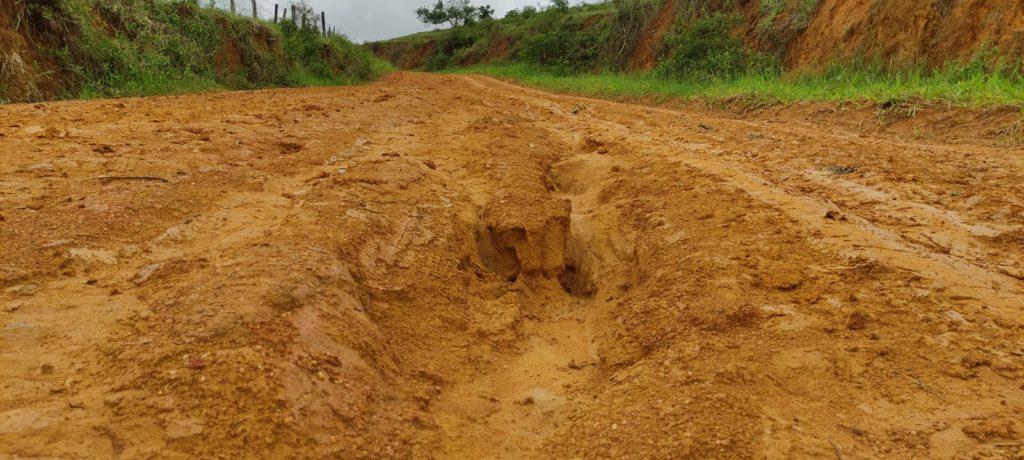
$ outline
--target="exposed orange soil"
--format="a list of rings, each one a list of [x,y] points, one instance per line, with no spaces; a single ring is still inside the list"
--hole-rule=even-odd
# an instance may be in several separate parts
[[[818,67],[837,61],[857,60],[865,57],[878,59],[884,63],[908,64],[923,63],[939,68],[949,61],[968,61],[979,51],[987,47],[997,47],[1010,62],[1024,59],[1024,2],[1016,0],[900,0],[821,0],[807,28],[787,47],[786,62],[788,68]]]
[[[692,110],[670,110],[548,94],[481,77],[400,73],[372,86],[0,106],[0,457],[107,458],[1022,458],[1024,429],[1024,148],[865,133],[796,118],[730,119]]]
[[[679,0],[667,0],[651,23],[641,33],[631,53],[626,67],[626,71],[650,70],[655,67],[660,56],[665,37],[673,28],[679,9]]]

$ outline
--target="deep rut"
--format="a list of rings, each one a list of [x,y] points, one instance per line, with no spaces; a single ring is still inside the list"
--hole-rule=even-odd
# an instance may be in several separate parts
[[[819,126],[804,119],[741,120],[544,93],[481,77],[399,73],[375,85],[0,107],[0,308],[0,457],[85,458],[837,458],[1019,458],[1024,394],[1024,317],[1020,314],[1024,168],[1019,150],[966,141],[954,145]],[[98,182],[100,176],[154,176],[168,182]]]
[[[612,162],[605,157],[577,146],[570,137],[553,145],[561,153],[557,162],[550,166],[542,180],[552,200],[568,202],[568,221],[565,227],[541,225],[539,232],[517,227],[499,229],[482,223],[477,234],[477,248],[482,264],[510,283],[509,290],[518,296],[523,315],[521,328],[510,353],[490,370],[448,389],[431,407],[443,432],[440,458],[535,458],[542,455],[544,444],[589,398],[603,373],[604,363],[596,343],[597,329],[608,320],[594,295],[601,290],[597,273],[610,270],[606,237],[593,221],[598,213],[597,190]],[[558,255],[559,272],[546,271],[552,264],[550,254]],[[487,222],[486,215],[495,209],[483,212],[482,221]],[[506,203],[500,205],[511,207],[518,203]],[[541,257],[541,261],[524,258]]]

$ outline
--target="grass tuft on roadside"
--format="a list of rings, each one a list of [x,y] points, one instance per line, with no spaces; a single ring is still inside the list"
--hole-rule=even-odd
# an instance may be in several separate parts
[[[859,67],[851,65],[837,65],[820,74],[787,75],[750,73],[726,79],[702,80],[668,79],[653,73],[630,74],[609,73],[562,75],[524,64],[504,65],[486,65],[449,69],[450,73],[475,73],[511,79],[532,87],[587,96],[627,99],[652,99],[656,101],[683,98],[697,98],[715,100],[742,98],[753,105],[810,101],[841,101],[862,100],[891,105],[904,101],[922,99],[941,101],[956,105],[975,107],[1002,105],[1024,105],[1024,76],[959,67],[953,67],[931,72],[925,70],[887,71],[877,67]]]

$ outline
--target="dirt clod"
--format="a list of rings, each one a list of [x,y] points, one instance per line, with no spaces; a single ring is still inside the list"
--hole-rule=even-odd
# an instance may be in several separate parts
[[[1019,439],[1020,435],[1017,431],[1016,425],[1013,421],[1007,420],[982,420],[972,422],[964,426],[962,430],[966,435],[981,442],[986,442],[993,439],[1014,440]]]
[[[861,330],[866,328],[871,320],[871,315],[862,310],[856,310],[849,317],[846,324],[847,328],[851,330]]]

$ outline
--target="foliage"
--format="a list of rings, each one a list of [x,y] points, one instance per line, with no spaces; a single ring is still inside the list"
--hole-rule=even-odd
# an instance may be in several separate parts
[[[272,24],[201,6],[197,0],[50,0],[45,2],[25,2],[19,25],[23,36],[31,37],[31,46],[40,57],[34,79],[45,80],[47,88],[55,88],[58,93],[26,91],[31,82],[23,84],[21,90],[5,85],[0,88],[0,99],[29,100],[57,97],[133,96],[226,88],[247,88],[299,84],[310,81],[337,84],[371,79],[385,71],[385,66],[367,51],[342,37],[324,37],[317,31],[312,9],[302,4],[297,5],[299,11],[309,17],[304,28],[301,21]]]
[[[759,8],[759,14],[760,18],[757,25],[758,32],[764,35],[769,33],[775,26],[778,17],[784,12],[787,0],[761,0]]]
[[[560,75],[579,73],[592,70],[601,63],[609,40],[608,30],[596,27],[585,28],[578,17],[563,15],[555,15],[559,10],[547,11],[543,21],[537,23],[526,38],[518,55],[520,61],[538,66]]]
[[[797,29],[802,29],[806,28],[818,7],[820,3],[820,0],[799,0],[793,15],[793,26]]]
[[[668,39],[669,55],[659,64],[658,73],[662,76],[680,80],[699,81],[704,82],[726,80],[749,74],[777,75],[781,69],[780,65],[769,56],[746,48],[741,39],[731,35],[731,29],[739,23],[739,17],[722,13],[716,13],[686,22]]]
[[[703,81],[666,79],[654,73],[635,75],[616,73],[558,75],[523,64],[462,68],[456,72],[479,73],[514,79],[529,86],[589,96],[653,100],[677,98],[699,98],[713,100],[745,100],[760,106],[777,102],[822,101],[848,101],[863,100],[879,104],[891,104],[917,99],[946,101],[952,104],[977,107],[1015,105],[1024,107],[1024,75],[1018,72],[986,72],[965,63],[931,71],[921,68],[895,71],[876,64],[835,63],[827,72],[780,78],[775,75],[749,74],[725,81]],[[1007,128],[1008,137],[1016,132],[1012,126]]]
[[[552,0],[551,8],[564,12],[569,10],[570,6],[568,0]]]
[[[438,41],[435,52],[427,60],[424,65],[425,69],[430,70],[441,70],[451,65],[458,65],[459,61],[458,57],[464,57],[465,52],[474,45],[479,38],[480,34],[474,29],[464,28],[458,28],[447,31]]]
[[[471,24],[480,20],[493,19],[494,9],[488,5],[480,6],[472,6],[468,0],[438,0],[435,4],[429,7],[424,6],[415,10],[418,19],[428,25],[438,25],[446,23],[453,29],[464,25]]]
[[[777,55],[751,49],[736,33],[741,18],[728,13],[749,4],[749,0],[681,0],[674,30],[665,38],[665,51],[654,72],[624,74],[626,59],[635,47],[639,33],[649,27],[666,0],[611,0],[562,10],[554,5],[542,10],[530,6],[510,13],[504,19],[415,36],[419,45],[436,44],[424,67],[432,71],[490,61],[490,66],[472,67],[467,71],[490,73],[557,90],[615,97],[672,97],[743,98],[760,104],[780,101],[867,99],[887,103],[915,98],[940,99],[962,104],[1024,103],[1024,67],[1020,60],[1009,60],[997,49],[985,46],[968,62],[951,63],[937,70],[926,67],[894,67],[892,62],[869,61],[863,58],[835,64],[821,73],[784,75]],[[755,5],[759,8],[755,40],[760,48],[776,51],[809,22],[819,7],[820,0],[765,0]],[[1017,125],[1008,131],[1018,134],[1023,130]],[[504,61],[494,61],[494,55],[504,56]]]
[[[619,46],[613,49],[614,58],[619,64],[623,64],[628,52],[635,44],[641,32],[653,18],[663,5],[665,0],[613,0],[614,10],[614,19],[613,23]]]
[[[624,61],[618,58],[617,49],[611,49],[614,26],[602,16],[610,9],[601,4],[570,8],[567,1],[554,1],[545,9],[528,6],[508,12],[504,20],[471,22],[448,30],[429,33],[429,38],[421,33],[416,40],[432,41],[435,46],[422,63],[422,68],[429,70],[440,70],[453,65],[463,65],[495,57],[488,55],[490,45],[497,43],[513,44],[511,49],[497,48],[499,57],[533,64],[559,74],[579,73],[601,67],[621,67]],[[624,8],[638,4],[654,5],[644,11],[656,12],[663,0],[619,0]],[[590,13],[595,8],[599,14]],[[642,25],[646,19],[639,19]]]
[[[493,19],[495,12],[493,8],[489,5],[484,5],[477,7],[479,18],[481,21]]]

